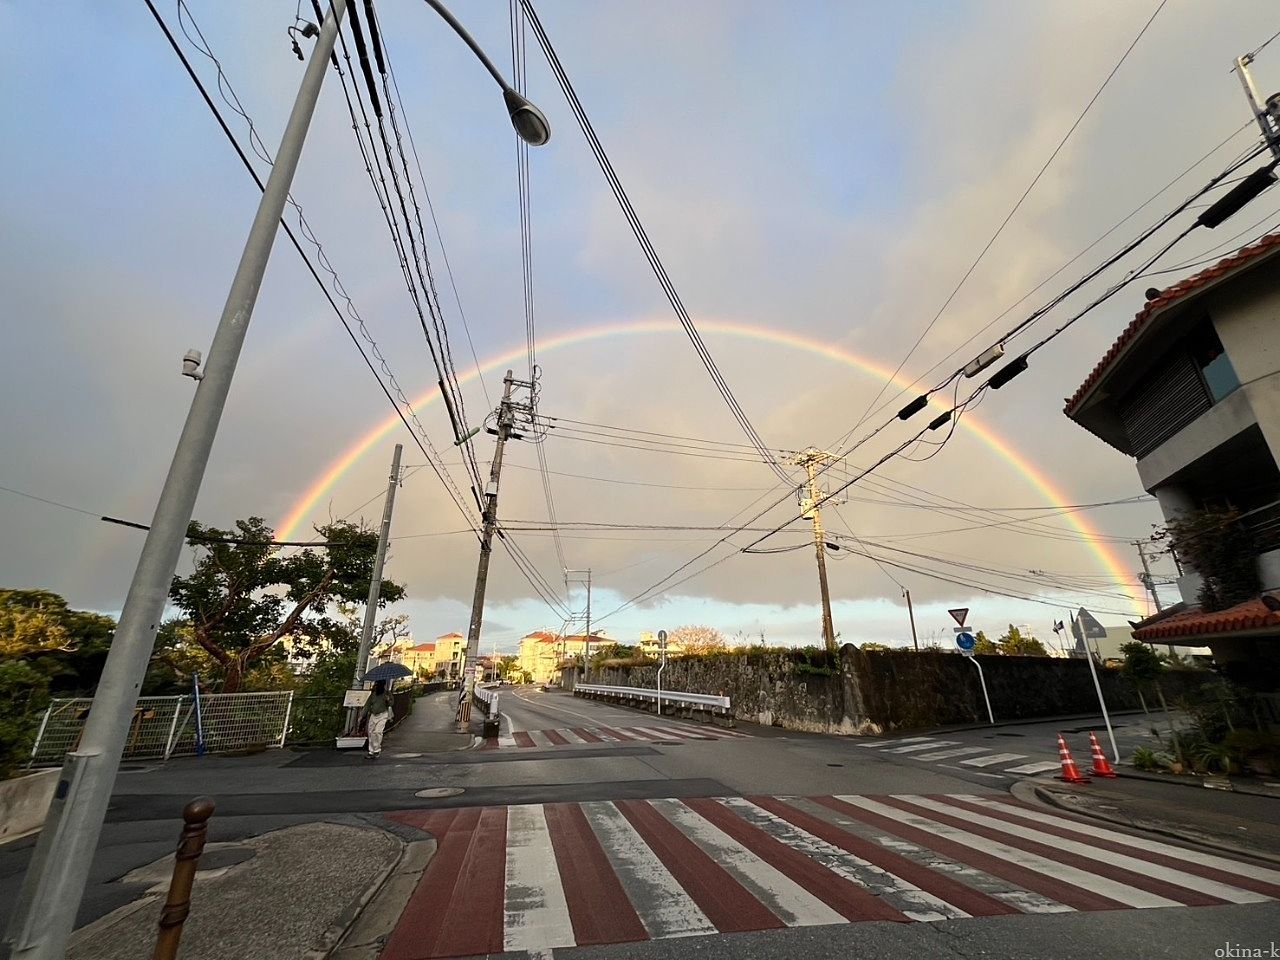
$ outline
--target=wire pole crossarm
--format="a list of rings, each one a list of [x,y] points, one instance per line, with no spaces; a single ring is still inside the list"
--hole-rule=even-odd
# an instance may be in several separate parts
[[[6,935],[14,960],[56,960],[65,954],[99,838],[134,709],[218,427],[335,40],[347,0],[333,0],[305,72],[211,344],[203,378],[198,383],[123,608],[78,749],[68,755]]]
[[[794,456],[793,462],[803,467],[807,474],[807,493],[806,506],[812,520],[822,606],[822,635],[827,652],[834,654],[837,650],[831,611],[825,552],[826,548],[820,509],[820,500],[816,484],[816,473],[818,465],[832,459],[831,453],[809,448]]]

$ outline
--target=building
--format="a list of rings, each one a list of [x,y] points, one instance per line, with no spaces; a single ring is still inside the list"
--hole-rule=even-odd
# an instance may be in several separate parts
[[[647,657],[654,658],[660,657],[660,649],[657,638],[656,633],[651,631],[640,632],[637,646],[641,654]],[[667,655],[676,655],[685,652],[683,647],[678,640],[672,640],[669,635],[666,646]]]
[[[1181,646],[1208,645],[1229,676],[1273,690],[1280,682],[1280,603],[1273,594],[1280,588],[1280,331],[1280,281],[1280,233],[1273,233],[1218,263],[1163,290],[1148,290],[1148,301],[1064,407],[1067,416],[1134,460],[1142,487],[1155,496],[1167,521],[1207,508],[1235,507],[1254,536],[1261,595],[1224,611],[1205,612],[1199,605],[1200,574],[1184,565],[1178,583],[1182,602],[1137,624],[1132,633],[1137,640]]]
[[[449,679],[455,679],[461,676],[466,650],[466,639],[459,633],[453,632],[436,637],[433,675]]]
[[[400,652],[399,660],[403,665],[412,670],[415,677],[433,677],[435,673],[436,643],[424,643],[422,644],[412,645]]]
[[[518,662],[519,669],[530,676],[534,683],[547,683],[558,678],[561,663],[566,660],[579,659],[584,655],[588,638],[583,635],[562,636],[548,631],[535,631],[522,638],[519,645]],[[605,642],[612,642],[598,636],[593,636],[591,642],[595,645]]]

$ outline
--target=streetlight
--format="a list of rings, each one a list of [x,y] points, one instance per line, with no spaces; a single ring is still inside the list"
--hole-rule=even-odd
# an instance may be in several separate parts
[[[53,798],[5,936],[14,960],[57,960],[64,956],[97,846],[134,710],[187,531],[290,188],[348,0],[331,0],[307,66],[221,315],[153,516],[78,746],[66,755]],[[539,110],[509,86],[473,39],[440,2],[426,0],[468,44],[500,84],[516,133],[533,145],[545,144],[550,138],[550,126]]]
[[[545,145],[551,138],[550,125],[544,114],[529,100],[509,85],[501,73],[470,34],[439,0],[425,0],[439,14],[469,47],[493,77],[503,91],[503,97],[513,126],[519,136],[529,144],[535,146]]]

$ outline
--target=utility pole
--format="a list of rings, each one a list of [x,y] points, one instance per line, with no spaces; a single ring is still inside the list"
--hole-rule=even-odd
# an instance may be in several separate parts
[[[585,615],[586,625],[586,636],[584,650],[584,673],[589,665],[591,637],[591,605],[592,573],[591,569],[564,570],[566,590],[572,580],[576,582],[585,582],[587,594]],[[585,573],[585,580],[580,576]]]
[[[1234,70],[1238,75],[1252,112],[1274,157],[1280,161],[1280,95],[1273,95],[1265,103],[1261,100],[1248,67],[1255,57],[1251,53],[1237,57],[1234,63]]]
[[[333,0],[321,26],[225,303],[201,378],[196,355],[188,371],[197,378],[195,393],[148,531],[79,744],[65,758],[59,780],[5,936],[14,960],[53,960],[64,957],[94,855],[135,707],[170,588],[259,291],[347,1]]]
[[[361,637],[351,690],[361,690],[373,638],[387,549],[396,489],[399,485],[402,444],[396,444],[394,449],[387,492],[384,502],[384,509],[370,585],[362,627]],[[356,730],[360,709],[356,707],[347,707],[347,735],[353,734]]]
[[[919,647],[910,591],[909,588],[903,587],[903,594],[907,603],[912,633],[913,644],[915,652],[919,653]]]
[[[488,484],[484,492],[484,505],[479,559],[462,676],[463,692],[459,705],[457,721],[460,732],[466,732],[469,727],[474,688],[475,665],[479,654],[480,636],[489,565],[492,549],[492,539],[496,528],[499,484],[505,443],[512,433],[514,417],[511,393],[514,382],[512,371],[508,370],[504,379],[504,389],[497,416],[497,439]]]
[[[807,498],[801,503],[804,509],[802,515],[812,518],[822,606],[822,629],[824,642],[828,653],[837,653],[831,610],[825,555],[825,546],[816,481],[816,469],[818,464],[834,459],[831,453],[810,447],[792,457],[792,462],[805,468],[807,475]]]
[[[1150,569],[1147,555],[1145,553],[1145,545],[1143,541],[1132,541],[1137,550],[1143,567],[1142,581],[1152,598],[1157,612],[1163,612],[1163,605],[1156,588]]]

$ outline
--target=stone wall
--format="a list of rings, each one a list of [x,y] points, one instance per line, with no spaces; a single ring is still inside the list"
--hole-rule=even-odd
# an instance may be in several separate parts
[[[838,672],[820,673],[807,672],[787,649],[740,656],[716,656],[669,660],[663,675],[664,689],[730,696],[735,718],[745,721],[813,732],[829,732],[839,727],[843,717],[841,682]],[[593,670],[586,682],[610,685],[654,688],[657,682],[657,665]]]
[[[733,715],[740,720],[811,732],[866,733],[983,722],[988,719],[976,668],[965,657],[940,652],[888,651],[864,652],[845,644],[836,660],[828,661],[825,654],[783,649],[744,654],[669,660],[662,681],[665,689],[730,696]],[[1087,661],[1044,657],[984,656],[977,658],[983,668],[995,718],[1002,721],[1098,712],[1098,703]],[[656,664],[594,670],[583,682],[649,688],[656,687]],[[1137,692],[1114,670],[1098,671],[1109,710],[1139,708]],[[1205,675],[1184,671],[1168,671],[1161,683],[1170,702],[1202,682]],[[567,670],[563,685],[570,690],[575,678]]]

